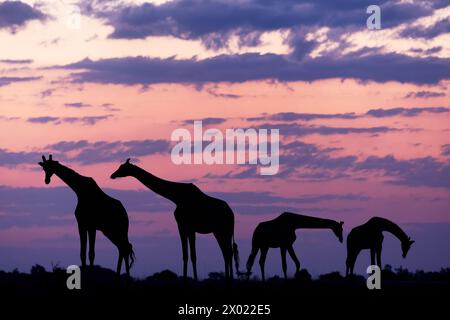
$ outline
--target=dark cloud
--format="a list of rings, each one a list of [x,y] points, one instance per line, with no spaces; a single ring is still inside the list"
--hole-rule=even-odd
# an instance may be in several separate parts
[[[0,166],[13,166],[21,164],[25,164],[36,163],[38,162],[42,154],[41,154],[37,152],[15,152],[0,148]]]
[[[222,55],[202,60],[189,59],[181,60],[170,58],[166,59],[143,57],[132,57],[105,59],[94,61],[87,59],[61,67],[67,69],[84,70],[71,75],[74,82],[108,83],[130,85],[148,85],[162,83],[173,83],[201,85],[207,83],[227,82],[236,83],[255,80],[302,81],[312,81],[331,78],[352,78],[367,81],[385,82],[390,81],[407,82],[419,84],[433,84],[450,77],[450,59],[429,57],[425,58],[416,58],[398,54],[381,54],[365,56],[361,56],[357,53],[338,58],[332,57],[321,57],[313,59],[305,59],[299,62],[292,60],[289,56],[272,54],[247,53],[238,55]]]
[[[446,156],[450,156],[450,144],[446,144],[441,146],[442,154],[442,155]]]
[[[401,185],[412,187],[433,187],[450,189],[450,162],[444,162],[432,157],[417,158],[402,160],[391,155],[383,157],[371,156],[361,160],[355,155],[341,156],[334,155],[335,148],[322,148],[318,145],[297,141],[281,145],[282,154],[280,156],[280,172],[276,175],[269,178],[273,179],[278,178],[283,179],[290,178],[313,182],[320,182],[338,179],[350,179],[358,181],[364,181],[364,176],[373,173],[381,174],[385,183]],[[260,179],[254,168],[247,168],[242,171],[232,172],[222,176],[211,176],[211,178],[236,179]],[[449,148],[445,144],[442,149],[445,155]]]
[[[379,118],[396,116],[400,116],[411,117],[416,116],[422,113],[433,113],[437,114],[450,112],[450,109],[445,107],[426,107],[410,108],[406,108],[398,107],[400,108],[382,109],[373,109],[368,111],[365,115]]]
[[[441,51],[442,51],[443,47],[441,46],[435,46],[437,47],[432,47],[428,49],[415,48],[411,49],[412,52],[417,53],[423,53],[427,55],[430,55],[435,54]]]
[[[165,140],[132,140],[128,141],[122,141],[110,142],[102,141],[90,143],[89,145],[83,147],[74,159],[82,164],[93,164],[103,162],[123,161],[124,160],[131,157],[138,157],[151,155],[166,152],[168,153],[170,149],[170,142]]]
[[[40,92],[40,97],[43,98],[43,99],[53,95],[53,94],[56,89],[47,89]]]
[[[143,38],[150,36],[173,36],[178,38],[194,40],[201,40],[207,48],[216,49],[227,46],[228,41],[232,35],[238,36],[240,45],[254,46],[260,43],[260,36],[263,32],[284,29],[293,29],[299,26],[308,27],[354,28],[361,29],[366,27],[365,22],[367,17],[366,8],[374,2],[367,0],[356,1],[352,0],[338,2],[331,0],[287,0],[283,1],[263,0],[234,1],[216,0],[177,0],[158,5],[147,3],[139,5],[123,5],[115,8],[96,6],[91,1],[87,2],[86,10],[103,19],[115,29],[110,37],[130,39]],[[383,13],[383,27],[390,27],[431,14],[433,9],[445,5],[440,3],[401,3],[397,1],[385,0],[378,1]],[[100,0],[96,4],[103,4]]]
[[[19,188],[4,186],[0,186],[0,212],[2,212],[0,228],[41,226],[68,225],[75,223],[74,211],[76,204],[76,195],[67,187],[44,187],[40,188],[30,187]],[[256,215],[269,214],[278,214],[286,210],[296,211],[304,208],[309,212],[326,211],[326,202],[331,201],[350,201],[354,202],[370,200],[367,196],[359,194],[323,194],[302,196],[295,198],[286,198],[267,192],[260,193],[256,192],[222,192],[214,193],[208,193],[209,195],[223,199],[229,203],[235,213]],[[128,212],[142,212],[150,214],[161,212],[173,212],[175,207],[171,202],[148,190],[124,190],[105,188],[105,192],[123,203]],[[318,208],[318,203],[325,207]],[[313,205],[310,207],[303,207],[305,205]]]
[[[90,104],[86,104],[81,102],[75,102],[71,103],[65,103],[64,106],[74,108],[82,108],[91,107],[91,105]]]
[[[103,115],[99,116],[94,116],[72,117],[60,117],[46,116],[30,117],[26,120],[31,123],[46,124],[51,123],[57,125],[64,123],[76,124],[77,123],[84,125],[94,125],[99,122],[106,120],[112,117],[112,115]]]
[[[46,150],[52,150],[63,153],[66,152],[76,152],[76,154],[68,160],[74,161],[85,165],[106,162],[122,161],[128,158],[146,156],[170,151],[170,142],[165,140],[140,140],[118,141],[107,142],[107,141],[88,142],[87,140],[81,140],[79,141],[63,141],[50,145],[46,146]]]
[[[210,118],[194,119],[183,120],[181,125],[191,125],[191,127],[194,123],[194,121],[202,121],[202,125],[206,126],[211,125],[221,124],[227,121],[229,119],[224,118],[212,117],[208,117]]]
[[[1,58],[0,63],[11,64],[28,64],[33,63],[33,60],[29,59],[2,59]]]
[[[441,35],[450,33],[450,18],[447,17],[430,26],[426,27],[419,26],[415,27],[409,27],[402,31],[401,35],[402,37],[419,38],[431,39]]]
[[[85,165],[100,163],[122,161],[131,157],[141,157],[170,151],[171,142],[164,140],[140,140],[118,141],[107,142],[105,141],[89,142],[86,140],[78,141],[61,141],[57,143],[46,146],[39,151],[23,152],[15,152],[4,149],[0,149],[0,166],[33,165],[41,160],[41,155],[49,153],[53,153],[54,159],[61,161],[72,163],[78,163]]]
[[[332,173],[363,174],[372,171],[377,171],[383,173],[387,183],[404,185],[412,187],[422,187],[420,186],[433,187],[450,188],[450,162],[442,162],[433,157],[418,158],[403,160],[398,159],[391,155],[383,157],[374,156],[370,156],[363,160],[358,160],[357,156],[332,156],[333,150],[320,148],[316,145],[296,141],[284,146],[287,155],[281,155],[280,162],[283,165],[281,174],[290,175],[297,174],[296,170],[303,167],[314,170],[322,174]]]
[[[13,32],[17,31],[18,28],[22,27],[29,21],[34,20],[38,20],[43,21],[47,19],[46,15],[38,9],[27,4],[19,1],[5,1],[0,4],[0,29],[4,28],[8,29]]]
[[[441,162],[432,157],[419,158],[408,160],[401,160],[397,159],[393,156],[378,157],[376,156],[370,156],[365,160],[355,165],[355,170],[379,170],[384,171],[385,175],[388,179],[387,183],[405,185],[413,187],[425,186],[432,187],[438,187],[450,189],[450,162],[446,163]]]
[[[33,81],[42,79],[42,77],[40,76],[36,76],[32,77],[0,77],[0,87],[9,85],[16,82],[20,82]]]
[[[246,121],[280,121],[284,122],[297,121],[308,121],[320,119],[354,119],[358,117],[355,113],[335,114],[322,114],[302,113],[288,112],[279,113],[270,115],[255,117],[247,118]]]
[[[410,92],[404,97],[407,98],[432,98],[443,97],[447,95],[443,92],[424,91],[420,91],[416,92]]]
[[[211,95],[217,98],[232,99],[238,99],[242,97],[241,95],[226,93],[221,93],[216,91],[212,89],[206,89],[206,92]]]
[[[373,127],[339,127],[321,126],[309,125],[294,123],[281,123],[279,124],[265,123],[260,125],[260,128],[269,129],[279,129],[282,136],[294,136],[298,137],[315,134],[323,135],[356,134],[371,134],[384,133],[398,131],[401,129],[392,128],[383,126]]]
[[[59,117],[45,116],[40,116],[38,117],[31,117],[27,119],[28,122],[33,123],[38,123],[43,124],[48,123],[55,122],[59,121],[60,118]]]
[[[327,114],[301,113],[289,112],[285,112],[273,114],[264,114],[260,116],[245,118],[245,120],[250,122],[261,121],[291,122],[302,121],[307,121],[329,119],[344,119],[348,120],[357,119],[367,116],[383,118],[384,117],[400,116],[413,117],[425,113],[433,113],[438,114],[450,112],[450,109],[445,107],[414,107],[411,108],[371,109],[364,114],[349,113]],[[428,98],[445,96],[445,93],[441,93],[428,91],[420,91],[418,92],[411,92],[406,95],[405,98],[417,97],[418,98]]]

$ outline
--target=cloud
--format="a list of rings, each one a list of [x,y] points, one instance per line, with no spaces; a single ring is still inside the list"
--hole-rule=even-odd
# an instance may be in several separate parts
[[[74,210],[77,202],[75,193],[67,187],[12,187],[0,185],[0,210],[2,222],[0,229],[8,228],[13,226],[20,227],[64,225],[71,225],[75,223]],[[229,203],[235,213],[256,215],[269,214],[278,214],[287,210],[295,211],[304,208],[310,212],[321,211],[328,211],[327,202],[346,201],[357,202],[366,201],[371,198],[361,194],[327,194],[307,195],[294,198],[286,198],[267,192],[242,192],[215,192],[207,194],[224,200]],[[109,195],[121,201],[124,205],[128,212],[142,212],[150,214],[160,212],[173,212],[175,208],[172,203],[149,190],[124,190],[105,188],[104,191]],[[316,206],[320,204],[320,209]]]
[[[243,96],[235,94],[227,93],[222,93],[218,92],[213,89],[208,88],[207,90],[206,88],[206,92],[212,96],[217,97],[215,98],[233,99],[238,99],[242,97]]]
[[[194,123],[194,121],[202,121],[202,125],[206,126],[211,125],[221,124],[227,121],[228,120],[227,118],[209,117],[210,118],[194,119],[189,119],[181,121],[182,125],[193,125]]]
[[[33,60],[31,59],[2,59],[1,58],[0,63],[9,64],[28,64],[33,63]]]
[[[130,140],[128,141],[116,141],[110,142],[104,141],[100,141],[87,144],[80,148],[74,149],[79,151],[77,155],[72,159],[84,165],[106,162],[122,161],[131,157],[139,157],[163,153],[164,152],[169,152],[170,148],[170,142],[165,140]],[[61,145],[50,145],[49,148],[57,147],[61,148]]]
[[[280,157],[280,172],[271,179],[297,179],[310,182],[321,182],[339,179],[355,180],[364,181],[364,178],[374,173],[381,174],[382,182],[389,184],[403,185],[410,187],[426,187],[450,189],[450,161],[441,161],[436,158],[430,157],[415,158],[403,160],[390,155],[384,157],[370,156],[361,159],[355,155],[338,156],[334,155],[336,148],[323,148],[318,145],[297,140],[283,145]],[[244,168],[246,169],[228,173],[222,176],[207,176],[204,178],[241,179],[251,179],[260,178],[256,175],[255,168]],[[442,148],[444,155],[448,149],[445,144]]]
[[[19,1],[5,1],[0,4],[0,29],[8,29],[12,32],[16,32],[19,28],[24,26],[28,22],[34,20],[44,21],[48,18],[45,14],[38,9],[27,4]]]
[[[27,121],[31,123],[38,123],[42,124],[59,121],[60,118],[59,117],[45,116],[41,116],[37,117],[29,117]]]
[[[163,153],[170,151],[171,141],[157,140],[141,140],[113,141],[109,142],[103,141],[90,142],[86,140],[72,141],[63,141],[43,147],[40,151],[33,151],[29,152],[23,151],[17,152],[4,149],[0,149],[0,166],[13,166],[27,164],[34,164],[41,159],[42,154],[53,153],[54,159],[72,163],[78,163],[85,165],[100,163],[122,161],[131,157],[140,157]]]
[[[276,124],[268,123],[264,123],[259,126],[260,128],[269,129],[279,129],[281,135],[286,136],[294,136],[298,137],[315,134],[323,135],[356,134],[373,134],[384,133],[398,131],[401,129],[392,128],[384,126],[372,127],[337,127],[323,126],[307,125],[295,123],[282,123]]]
[[[31,77],[0,77],[0,87],[9,85],[13,83],[20,82],[33,81],[42,79],[42,77],[40,76],[35,76]]]
[[[39,160],[42,154],[38,152],[27,152],[23,151],[19,152],[9,151],[10,150],[0,148],[0,166],[15,166],[20,164],[24,164],[37,163]]]
[[[357,119],[369,116],[370,117],[376,117],[380,118],[387,117],[400,116],[411,117],[418,116],[424,113],[431,113],[438,114],[450,112],[450,109],[445,107],[423,107],[403,108],[382,109],[371,109],[363,114],[349,113],[327,114],[285,112],[272,114],[264,114],[260,116],[245,118],[245,120],[250,122],[263,121],[288,122],[307,121],[329,119],[341,119],[350,120]],[[417,92],[411,92],[405,97],[410,97],[414,96],[424,98],[445,96],[445,94],[441,93],[426,91],[421,91]]]
[[[396,116],[413,117],[418,115],[422,113],[433,113],[437,114],[450,112],[450,109],[445,107],[426,107],[410,108],[406,108],[398,107],[400,108],[382,109],[374,109],[370,110],[365,114],[368,116],[379,118],[389,117]]]
[[[393,155],[383,157],[371,156],[365,160],[355,165],[355,170],[379,170],[384,171],[386,177],[388,177],[388,183],[394,184],[405,185],[413,187],[419,186],[438,187],[450,189],[450,162],[443,163],[432,157],[426,157],[407,160],[398,160]]]
[[[416,58],[394,53],[363,56],[356,54],[339,57],[326,56],[296,61],[286,55],[247,53],[232,55],[221,55],[201,60],[189,59],[180,60],[172,58],[165,59],[145,57],[131,57],[104,59],[95,61],[88,59],[60,67],[65,69],[84,70],[71,75],[73,82],[87,82],[111,84],[138,85],[147,85],[163,83],[193,84],[198,85],[222,82],[239,83],[247,81],[265,80],[292,81],[312,81],[333,78],[351,78],[366,81],[384,82],[391,81],[406,82],[418,84],[434,84],[444,79],[450,78],[450,59],[429,57],[425,58]]]
[[[85,10],[101,18],[114,28],[111,38],[131,39],[144,38],[148,36],[171,36],[183,39],[194,40],[200,40],[208,49],[217,49],[226,47],[231,36],[238,36],[240,45],[252,46],[260,44],[260,37],[263,32],[301,27],[313,27],[348,28],[361,29],[365,28],[366,8],[373,3],[369,0],[353,1],[342,1],[338,4],[332,0],[315,1],[311,0],[286,0],[282,2],[270,0],[229,1],[221,0],[176,0],[157,5],[146,3],[138,5],[132,4],[126,4],[113,7],[104,5],[103,1],[87,2]],[[383,27],[390,27],[425,16],[432,14],[434,9],[444,6],[446,3],[434,2],[426,3],[416,2],[410,3],[387,0],[376,3],[382,7],[383,17]]]
[[[247,118],[246,121],[279,121],[283,122],[298,121],[308,121],[320,119],[354,119],[358,117],[355,113],[335,114],[320,114],[304,113],[286,112],[278,113],[270,115],[255,117]]]
[[[30,117],[26,120],[31,123],[44,124],[53,123],[51,124],[59,125],[63,123],[67,123],[74,124],[78,123],[84,125],[94,125],[99,122],[106,120],[112,117],[112,115],[103,115],[99,116],[94,116],[72,117],[60,117],[46,116]]]
[[[409,27],[404,29],[401,34],[402,37],[415,38],[431,39],[441,35],[450,33],[450,16],[443,19],[430,26],[425,27],[421,26],[413,27]]]
[[[441,46],[436,46],[428,49],[414,48],[409,50],[415,53],[423,53],[426,55],[430,55],[438,53],[441,51],[442,51],[443,47]]]
[[[82,108],[91,107],[91,105],[90,104],[86,104],[81,102],[75,102],[71,103],[65,103],[64,106],[74,108]]]
[[[450,156],[450,144],[444,144],[446,145],[442,145],[441,148],[442,152],[440,153],[445,156]]]
[[[410,92],[404,97],[407,98],[425,98],[423,99],[432,98],[442,97],[446,96],[446,94],[442,92],[424,91],[420,91],[416,92]]]

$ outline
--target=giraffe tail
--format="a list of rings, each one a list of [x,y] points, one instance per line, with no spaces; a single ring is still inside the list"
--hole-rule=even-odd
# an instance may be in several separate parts
[[[234,235],[233,233],[233,255],[235,264],[236,272],[239,276],[240,273],[239,268],[239,261],[240,263],[239,255],[238,246],[235,242]]]

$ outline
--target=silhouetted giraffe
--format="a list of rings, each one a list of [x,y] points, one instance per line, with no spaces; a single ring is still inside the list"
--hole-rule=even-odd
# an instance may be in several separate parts
[[[112,179],[130,176],[135,178],[151,190],[176,204],[176,208],[174,212],[175,217],[178,227],[182,245],[183,261],[183,276],[187,278],[187,273],[188,251],[187,246],[189,241],[194,278],[197,280],[195,237],[195,232],[203,234],[213,233],[221,249],[224,258],[226,279],[233,278],[233,269],[232,262],[234,254],[236,268],[238,271],[238,255],[237,246],[234,240],[234,213],[225,201],[211,197],[203,193],[198,187],[191,183],[181,183],[164,180],[152,174],[137,166],[130,163],[130,159],[127,159],[111,176]]]
[[[343,238],[343,222],[337,222],[332,220],[296,214],[288,212],[284,212],[275,219],[259,223],[253,234],[252,241],[252,250],[247,262],[247,275],[251,275],[251,270],[258,251],[261,250],[259,262],[261,270],[262,281],[266,280],[265,279],[264,267],[267,254],[269,248],[280,248],[284,277],[287,278],[286,250],[289,254],[296,265],[296,274],[300,269],[300,263],[293,248],[293,244],[296,239],[295,229],[331,229],[342,244]]]
[[[119,256],[117,266],[117,274],[120,274],[123,259],[125,259],[126,272],[129,276],[129,271],[134,261],[134,254],[132,246],[128,239],[128,232],[129,222],[127,213],[121,202],[109,196],[102,191],[93,178],[80,175],[73,170],[52,159],[52,154],[47,161],[43,155],[42,160],[39,164],[45,172],[45,183],[49,184],[53,173],[57,176],[71,188],[77,196],[78,201],[75,212],[80,239],[80,255],[82,267],[86,267],[86,254],[87,240],[89,235],[89,262],[92,267],[94,263],[95,253],[95,248],[96,230],[102,231],[105,236],[118,248]]]
[[[377,264],[381,270],[382,267],[381,262],[382,243],[384,238],[383,233],[385,231],[389,232],[395,236],[400,240],[403,258],[405,258],[412,244],[414,243],[398,225],[387,219],[379,217],[372,217],[369,221],[362,225],[356,227],[352,229],[347,238],[346,276],[353,273],[354,267],[357,257],[362,249],[370,249],[371,257],[371,264],[373,265]]]

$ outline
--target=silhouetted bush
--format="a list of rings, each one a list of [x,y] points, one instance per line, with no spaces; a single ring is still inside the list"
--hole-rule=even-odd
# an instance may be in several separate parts
[[[178,275],[172,271],[167,269],[160,272],[154,273],[151,277],[152,280],[163,281],[173,281],[178,280]]]
[[[309,272],[305,269],[301,269],[300,271],[295,274],[295,279],[299,281],[303,281],[308,282],[312,280],[312,278]]]
[[[210,272],[208,275],[208,279],[217,281],[218,280],[223,280],[225,279],[225,275],[224,272]]]
[[[33,266],[32,265],[31,271],[31,275],[37,275],[44,274],[46,273],[46,269],[42,266],[38,264],[37,264]]]
[[[344,278],[338,271],[334,271],[336,272],[333,272],[322,275],[319,276],[319,280],[322,281],[339,281],[344,279]]]

